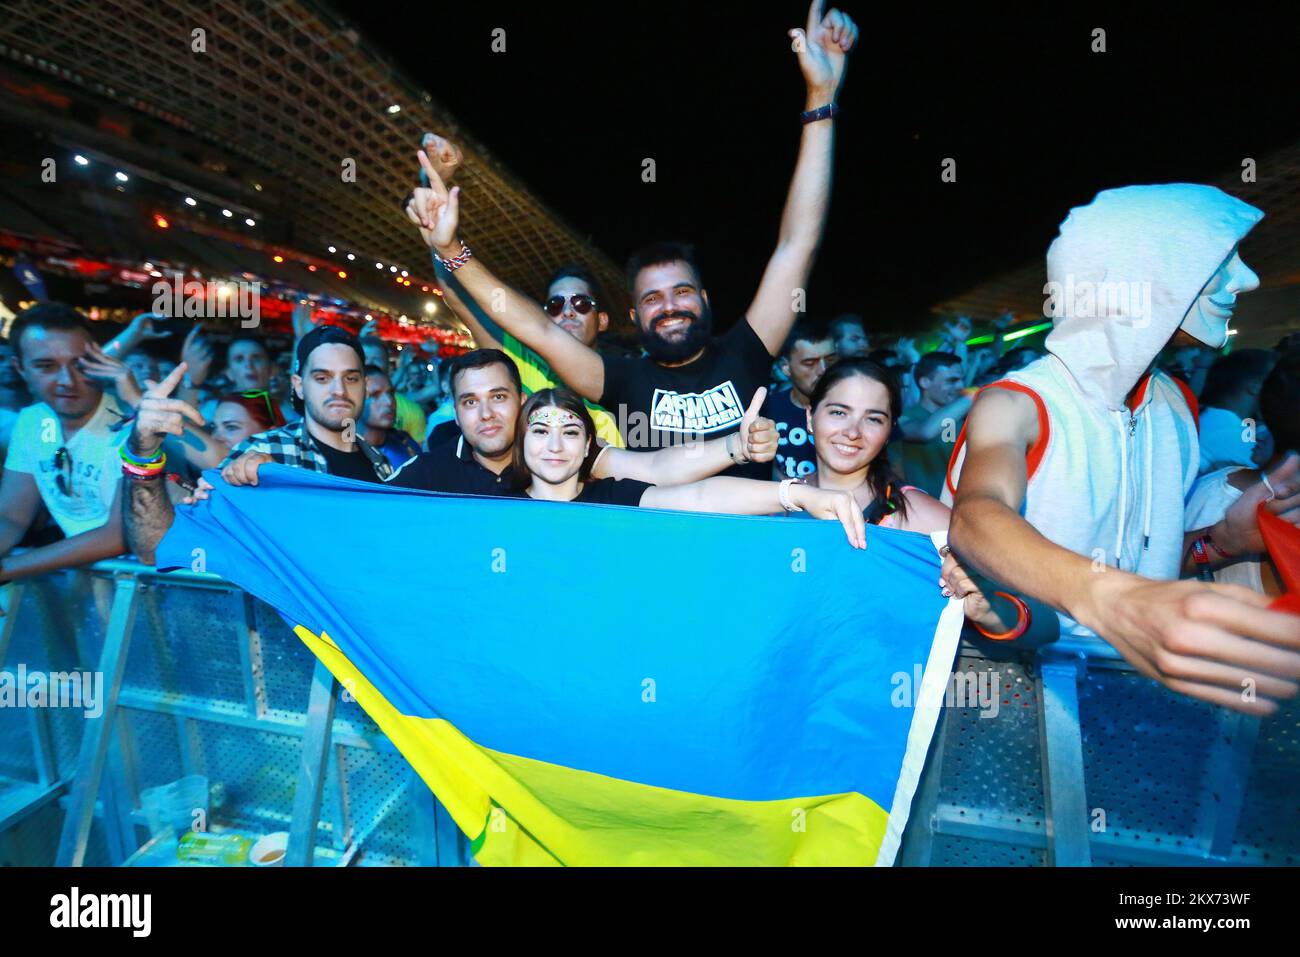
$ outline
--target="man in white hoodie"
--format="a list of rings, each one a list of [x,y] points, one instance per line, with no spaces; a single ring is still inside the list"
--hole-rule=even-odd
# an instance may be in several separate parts
[[[1300,690],[1300,618],[1267,609],[1268,599],[1245,588],[1176,580],[1196,556],[1211,567],[1229,554],[1262,551],[1254,510],[1260,502],[1293,523],[1300,523],[1300,458],[1293,457],[1271,474],[1272,492],[1262,483],[1239,494],[1219,472],[1201,478],[1233,504],[1211,529],[1197,528],[1185,505],[1198,478],[1197,408],[1190,389],[1153,368],[1155,358],[1165,345],[1199,342],[1217,350],[1225,344],[1236,296],[1258,287],[1258,278],[1241,260],[1236,248],[1263,213],[1211,186],[1172,184],[1103,190],[1091,204],[1073,209],[1048,251],[1047,311],[1055,320],[1045,356],[984,390],[976,400],[950,465],[946,498],[956,498],[948,542],[962,566],[1058,609],[1062,634],[1097,635],[1112,644],[1137,669],[1174,690],[1245,712],[1266,715]]]

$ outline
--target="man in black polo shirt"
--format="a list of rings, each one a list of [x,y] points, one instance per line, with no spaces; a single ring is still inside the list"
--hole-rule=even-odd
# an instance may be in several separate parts
[[[505,495],[511,492],[508,470],[511,462],[517,419],[521,405],[522,385],[517,367],[506,354],[496,349],[478,349],[453,359],[450,366],[449,381],[460,435],[412,458],[389,478],[390,484],[413,489],[464,494]]]
[[[540,355],[572,389],[614,414],[629,449],[657,448],[698,436],[722,436],[736,431],[745,413],[747,399],[767,381],[771,363],[800,310],[829,205],[837,96],[858,28],[839,10],[821,16],[821,2],[814,0],[806,31],[790,31],[808,92],[800,150],[774,250],[753,301],[743,317],[724,337],[713,339],[709,299],[689,245],[663,242],[639,251],[628,264],[627,277],[633,303],[632,316],[648,358],[605,358],[555,324],[537,305],[496,278],[459,238],[459,187],[448,191],[425,151],[418,154],[430,186],[415,190],[407,209],[419,223],[422,238],[475,301],[491,304],[490,313],[503,329]],[[730,470],[733,474],[766,479],[771,471],[753,463]]]

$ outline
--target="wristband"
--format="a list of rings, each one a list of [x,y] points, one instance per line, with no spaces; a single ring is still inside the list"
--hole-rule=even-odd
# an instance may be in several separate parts
[[[472,256],[472,252],[462,239],[460,242],[461,250],[460,254],[450,259],[444,258],[439,255],[438,257],[448,272],[452,272],[464,265]]]
[[[139,467],[150,467],[166,459],[161,447],[151,456],[147,458],[138,455],[130,451],[127,442],[123,442],[118,446],[119,456],[122,461]]]
[[[995,591],[994,596],[1006,598],[1014,604],[1017,610],[1017,623],[1007,631],[999,633],[990,633],[981,626],[972,622],[973,627],[985,638],[995,641],[1012,641],[1020,637],[1027,631],[1031,621],[1031,614],[1025,602],[1018,597],[1009,593],[1001,591]]]
[[[732,461],[737,465],[748,464],[751,460],[744,457],[742,453],[733,447],[732,438],[739,438],[739,433],[734,433],[727,437],[726,444],[727,452]]]
[[[163,474],[166,459],[164,454],[161,460],[154,465],[148,466],[140,466],[123,460],[122,465],[123,475],[132,479],[143,480],[155,478]]]
[[[795,483],[804,484],[796,479],[785,479],[780,482],[778,493],[779,500],[782,507],[786,513],[800,511],[804,509],[791,501],[789,494],[789,487]]]
[[[830,103],[812,110],[802,112],[800,116],[801,123],[805,125],[825,119],[831,119],[838,115],[838,105],[835,103]]]
[[[1214,541],[1209,533],[1203,536],[1204,541],[1208,545],[1223,559],[1229,559],[1235,557],[1233,554],[1228,552],[1223,549]]]

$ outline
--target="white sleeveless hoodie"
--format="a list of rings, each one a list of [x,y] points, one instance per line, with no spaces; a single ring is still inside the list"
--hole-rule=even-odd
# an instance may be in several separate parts
[[[1199,459],[1195,398],[1184,385],[1161,372],[1147,372],[1209,280],[1263,215],[1261,211],[1213,187],[1187,184],[1128,187],[1100,192],[1091,204],[1072,209],[1047,253],[1047,311],[1055,324],[1045,343],[1049,354],[990,386],[1028,393],[1037,405],[1040,437],[1028,454],[1028,486],[1021,514],[1046,538],[1095,562],[1156,579],[1178,578],[1188,517],[1185,505],[1196,481]],[[950,505],[965,456],[964,429],[954,449],[943,500]],[[1061,612],[1063,634],[1093,634]],[[1131,406],[1125,399],[1137,385]]]

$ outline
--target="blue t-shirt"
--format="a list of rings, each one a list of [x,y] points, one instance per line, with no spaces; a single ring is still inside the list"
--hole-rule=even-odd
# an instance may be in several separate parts
[[[773,464],[773,479],[804,478],[816,471],[816,456],[812,433],[808,427],[807,411],[796,404],[791,397],[791,388],[770,393],[764,403],[760,414],[775,421],[779,437],[779,445]]]

